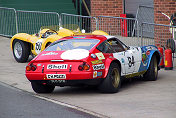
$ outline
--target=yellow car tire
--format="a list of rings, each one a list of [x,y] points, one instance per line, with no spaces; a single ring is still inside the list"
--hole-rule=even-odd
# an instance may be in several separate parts
[[[16,61],[22,63],[27,62],[27,61],[29,57],[30,51],[29,47],[30,48],[28,43],[17,39],[16,38],[13,42],[12,47],[13,51],[13,55]]]

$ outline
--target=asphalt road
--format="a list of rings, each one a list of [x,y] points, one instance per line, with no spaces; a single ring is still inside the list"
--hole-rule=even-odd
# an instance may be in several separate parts
[[[49,101],[38,98],[29,93],[10,87],[4,84],[0,83],[0,118],[98,118],[94,116],[77,110],[69,108],[68,107],[56,104]]]
[[[89,88],[73,87],[56,87],[53,93],[49,94],[38,94],[34,93],[31,87],[30,82],[26,79],[25,74],[25,67],[28,63],[17,63],[14,59],[12,53],[10,49],[10,41],[8,38],[0,37],[0,82],[5,83],[13,87],[15,87],[28,92],[36,96],[40,96],[47,99],[55,101],[60,104],[69,105],[75,109],[87,112],[93,114],[100,117],[123,118],[176,118],[176,66],[175,68],[176,63],[174,63],[174,70],[167,71],[163,69],[159,70],[158,81],[152,81],[132,80],[131,82],[127,82],[122,85],[120,92],[113,94],[101,94],[98,90]],[[5,104],[9,104],[8,102]]]

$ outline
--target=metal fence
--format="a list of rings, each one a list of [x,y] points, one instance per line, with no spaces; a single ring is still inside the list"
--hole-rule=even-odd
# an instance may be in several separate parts
[[[120,17],[104,16],[93,17],[89,16],[85,16],[70,14],[62,13],[60,16],[58,13],[54,12],[29,11],[24,11],[16,10],[13,8],[8,8],[0,7],[0,35],[12,37],[14,34],[18,33],[23,32],[31,34],[38,32],[41,27],[44,28],[51,28],[57,30],[59,30],[59,26],[73,30],[80,30],[84,29],[87,32],[91,32],[97,29],[102,30],[110,34],[110,35],[114,35],[118,37],[121,41],[128,45],[138,46],[147,45],[151,45],[149,44],[155,45],[166,46],[169,41],[167,40],[170,39],[174,39],[176,36],[175,37],[176,31],[174,26],[173,26],[143,22],[143,20],[139,20],[140,14],[142,13],[141,10],[146,10],[146,8],[147,7],[142,7],[138,13],[138,14],[137,18],[124,18]],[[152,10],[150,9],[152,8],[147,8],[148,9]],[[146,36],[146,32],[148,33]],[[153,34],[152,36],[150,35]]]
[[[17,19],[18,31],[19,33],[24,32],[29,34],[33,34],[39,31],[39,29],[43,26],[48,27],[55,26],[59,26],[59,14],[55,12],[49,12],[33,11],[25,11],[17,10]]]
[[[10,37],[17,33],[18,33],[17,21],[16,10],[14,8],[10,8],[0,7],[0,35],[1,35],[5,36]]]
[[[139,30],[138,25],[138,21],[134,18],[124,18],[120,17],[104,16],[98,16],[98,29],[101,30],[102,30],[108,33],[108,34],[118,36],[121,41],[128,44],[129,45],[139,45],[138,42]]]
[[[97,18],[95,17],[87,16],[77,15],[71,14],[61,13],[60,18],[60,26],[66,28],[73,30],[83,30],[84,28],[85,32],[91,32],[97,29]]]
[[[150,6],[144,6],[140,5],[137,10],[136,17],[136,18],[138,22],[139,27],[141,27],[141,26],[143,22],[150,23],[154,23],[154,8]],[[144,27],[144,28],[143,34],[142,35],[149,38],[154,38],[154,32],[149,31],[146,29],[145,28],[144,30],[145,27]],[[151,27],[149,24],[148,28],[151,28],[149,29],[154,31],[154,28],[151,24]],[[141,37],[141,31],[138,32],[140,32],[139,34]]]
[[[142,22],[141,29],[141,34],[142,34],[141,38],[141,42],[140,42],[142,46],[145,45],[154,45],[162,47],[166,47],[166,48],[168,47],[172,49],[172,52],[175,52],[175,46],[176,40],[174,39],[176,34],[176,26],[165,25],[161,24],[148,23],[144,22],[143,24]],[[144,36],[143,35],[143,31],[144,33],[146,29],[149,33],[150,32],[154,33],[154,38],[148,38]],[[150,29],[150,27],[154,27],[154,31],[153,29]]]

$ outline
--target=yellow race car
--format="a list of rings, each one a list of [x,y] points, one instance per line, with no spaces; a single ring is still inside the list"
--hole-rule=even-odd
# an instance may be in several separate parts
[[[42,51],[49,45],[55,41],[63,37],[77,35],[109,35],[105,32],[100,30],[96,30],[91,33],[82,33],[79,29],[79,28],[76,30],[71,30],[64,28],[60,27],[59,30],[58,30],[49,29],[45,27],[39,31],[40,32],[32,35],[25,33],[18,33],[14,35],[11,39],[11,43],[10,43],[12,51],[13,51],[13,55],[16,61],[22,63],[27,61],[29,57],[29,55],[32,55],[34,57],[40,53]]]

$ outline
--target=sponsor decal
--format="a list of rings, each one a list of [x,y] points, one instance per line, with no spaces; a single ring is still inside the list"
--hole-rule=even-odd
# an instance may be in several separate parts
[[[86,38],[84,37],[72,37],[75,38]]]
[[[37,64],[37,66],[41,66],[41,64]]]
[[[105,69],[105,68],[104,64],[99,64],[97,65],[93,65],[93,70],[98,70]]]
[[[97,75],[98,76],[102,76],[102,72],[98,72]]]
[[[146,47],[147,50],[151,50],[152,48],[153,47],[150,46]]]
[[[103,63],[102,60],[94,60],[96,61],[91,61],[92,64],[98,64]]]
[[[97,76],[97,71],[94,71],[93,74],[93,78],[96,78]]]
[[[67,69],[68,64],[48,64],[47,67],[47,69]]]
[[[124,63],[125,63],[125,61],[122,57],[121,59],[121,62]]]
[[[144,62],[147,58],[147,57],[146,53],[142,53],[142,56]]]
[[[93,74],[93,78],[95,78],[99,76],[102,76],[102,72],[100,72],[94,71]]]
[[[153,46],[147,46],[146,49],[149,50],[156,50],[157,48]]]
[[[66,74],[46,74],[48,80],[49,79],[66,79]]]
[[[105,59],[105,58],[102,52],[100,53],[95,53],[95,54],[98,58],[100,60]]]
[[[118,52],[118,55],[124,55],[124,53],[120,52]]]
[[[49,55],[57,55],[59,53],[52,52],[48,52],[50,53],[42,54],[42,56]]]
[[[146,53],[142,53],[142,62],[145,67],[147,64],[147,57]]]

